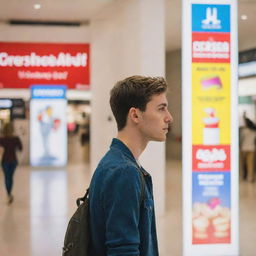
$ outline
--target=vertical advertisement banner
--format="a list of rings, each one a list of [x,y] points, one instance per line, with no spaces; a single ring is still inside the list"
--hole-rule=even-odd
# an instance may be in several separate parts
[[[31,89],[30,116],[30,162],[32,166],[62,166],[66,164],[67,160],[67,135],[66,112],[67,101],[66,100],[66,87],[61,85],[57,86],[43,86],[32,86]]]
[[[209,256],[238,255],[238,141],[238,124],[236,116],[237,98],[237,66],[233,64],[237,62],[237,26],[236,21],[237,1],[215,0],[209,1],[183,0],[183,53],[182,68],[183,76],[182,80],[183,92],[183,177],[183,256]]]

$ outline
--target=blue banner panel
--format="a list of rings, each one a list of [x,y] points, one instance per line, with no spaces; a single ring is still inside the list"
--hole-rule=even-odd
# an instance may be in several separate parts
[[[193,187],[192,198],[192,212],[193,210],[192,221],[193,244],[219,244],[217,243],[227,244],[231,242],[231,203],[230,171],[226,172],[209,172],[193,173],[193,179],[192,183]]]
[[[195,32],[230,32],[230,5],[218,5],[198,4],[192,4],[192,31]]]
[[[66,86],[64,85],[32,85],[31,88],[31,98],[34,99],[65,99],[66,97]]]

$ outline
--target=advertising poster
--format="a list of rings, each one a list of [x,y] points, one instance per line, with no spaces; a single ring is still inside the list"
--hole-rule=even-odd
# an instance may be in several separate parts
[[[209,256],[238,255],[238,210],[237,205],[238,195],[234,188],[238,187],[235,179],[238,170],[237,151],[238,141],[234,135],[234,129],[238,124],[234,118],[234,98],[238,96],[233,88],[237,86],[233,81],[238,68],[233,64],[237,57],[234,47],[236,39],[233,34],[236,28],[233,22],[235,15],[234,10],[235,1],[231,4],[224,0],[201,1],[183,0],[183,113],[183,223],[183,239],[184,245],[183,252],[185,256]]]
[[[62,166],[66,164],[67,160],[67,135],[66,112],[67,103],[66,100],[66,86],[33,86],[31,90],[32,98],[30,104],[30,162],[32,166]]]
[[[193,135],[192,140],[193,144],[213,145],[224,144],[230,144],[230,64],[200,63],[193,63],[192,66],[192,133]]]
[[[205,244],[230,243],[230,192],[230,165],[229,161],[230,157],[230,120],[231,116],[230,101],[230,85],[231,81],[230,74],[230,23],[227,19],[230,15],[230,9],[228,5],[209,5],[193,4],[192,9],[192,114],[192,191],[192,244]],[[217,172],[220,170],[226,171],[226,175]]]
[[[5,42],[0,42],[0,88],[30,88],[30,84],[50,84],[54,85],[65,84],[70,89],[90,89],[90,44],[54,43],[39,43]]]
[[[192,244],[201,244],[230,243],[230,166],[230,120],[231,116],[230,103],[230,33],[230,25],[228,17],[230,16],[230,7],[227,5],[213,5],[193,4],[192,7],[192,173],[192,191]],[[217,172],[220,170],[227,171],[226,175]]]
[[[192,221],[193,228],[192,232],[193,238],[193,244],[207,244],[230,243],[231,240],[230,227],[231,220],[230,219],[231,214],[230,211],[231,204],[230,195],[230,172],[204,172],[198,173],[194,172],[192,178],[193,176],[193,192]]]

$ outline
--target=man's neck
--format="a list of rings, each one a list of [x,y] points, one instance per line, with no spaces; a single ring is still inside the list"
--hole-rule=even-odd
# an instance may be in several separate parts
[[[127,130],[123,130],[118,132],[117,138],[123,142],[129,149],[132,153],[135,159],[137,160],[146,147],[148,142],[148,141],[143,140],[139,135],[135,133],[129,132]]]

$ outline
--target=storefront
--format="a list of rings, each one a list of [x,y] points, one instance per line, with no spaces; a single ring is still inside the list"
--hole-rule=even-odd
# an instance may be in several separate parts
[[[23,153],[20,157],[20,163],[25,164],[32,163],[29,155],[31,151],[31,114],[34,110],[31,101],[32,97],[31,88],[36,85],[43,87],[53,87],[66,86],[66,106],[58,109],[56,115],[66,116],[65,131],[67,138],[65,147],[68,147],[67,154],[67,162],[72,161],[72,158],[78,154],[72,154],[73,151],[77,151],[77,146],[82,147],[89,143],[90,99],[91,101],[90,82],[90,45],[85,43],[74,44],[56,43],[18,43],[2,42],[0,45],[0,82],[1,93],[0,104],[0,131],[6,123],[13,122],[16,134],[21,137],[24,147]],[[88,159],[88,154],[75,160],[82,162]],[[46,106],[49,99],[45,98]],[[40,143],[40,135],[37,139]],[[15,98],[19,95],[19,99]],[[82,151],[79,148],[78,152]],[[41,165],[48,165],[46,163]]]

